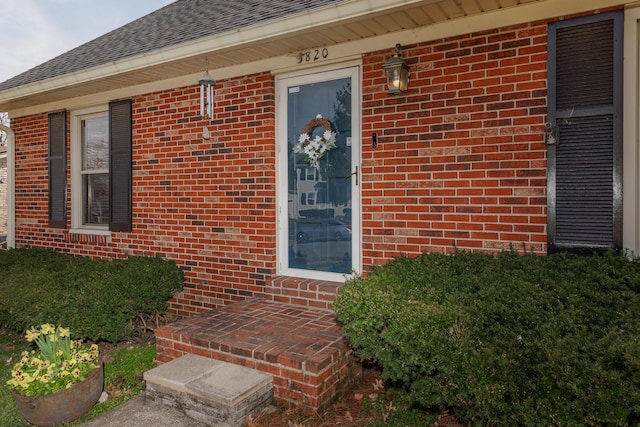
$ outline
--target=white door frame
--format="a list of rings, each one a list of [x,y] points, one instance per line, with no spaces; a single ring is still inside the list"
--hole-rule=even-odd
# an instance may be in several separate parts
[[[346,65],[328,70],[307,71],[303,73],[276,77],[276,131],[277,167],[277,274],[287,276],[339,282],[343,282],[354,274],[362,272],[361,193],[361,105],[362,101],[361,92],[361,67],[359,63]],[[358,166],[358,179],[351,179],[352,201],[352,274],[348,275],[337,273],[301,269],[289,268],[288,233],[288,160],[287,128],[288,88],[292,86],[351,77],[352,151],[352,171]]]

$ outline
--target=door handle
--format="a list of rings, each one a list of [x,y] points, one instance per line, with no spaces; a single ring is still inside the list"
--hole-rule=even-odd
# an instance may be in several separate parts
[[[355,166],[355,171],[345,177],[345,179],[348,179],[355,175],[356,182],[355,180],[355,183],[357,187],[359,184],[358,175],[359,177],[358,166]]]

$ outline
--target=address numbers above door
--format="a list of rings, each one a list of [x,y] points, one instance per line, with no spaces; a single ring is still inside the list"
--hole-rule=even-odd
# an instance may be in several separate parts
[[[323,60],[328,58],[329,54],[328,48],[323,48],[321,49],[316,49],[300,52],[298,56],[298,64],[306,63],[310,63]]]

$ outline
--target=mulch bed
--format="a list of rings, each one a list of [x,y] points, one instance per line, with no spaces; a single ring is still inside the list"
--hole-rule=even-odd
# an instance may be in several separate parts
[[[361,379],[353,388],[324,412],[315,417],[307,417],[302,415],[294,410],[277,409],[270,413],[265,413],[246,421],[246,427],[361,427],[377,419],[381,422],[384,413],[395,409],[391,403],[384,401],[386,389],[379,368],[364,365]],[[445,414],[439,417],[437,422],[428,427],[465,427],[459,422],[453,416]],[[365,398],[372,402],[382,399],[385,410],[375,415],[373,410],[364,411],[363,404]],[[409,427],[424,427],[422,426],[405,426]]]

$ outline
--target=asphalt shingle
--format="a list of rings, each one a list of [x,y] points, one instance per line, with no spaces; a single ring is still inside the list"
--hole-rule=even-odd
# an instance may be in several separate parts
[[[237,30],[268,21],[274,20],[309,10],[343,2],[346,0],[179,0],[173,3],[58,56],[46,62],[7,80],[0,84],[1,91],[68,74],[170,46],[206,37]]]

